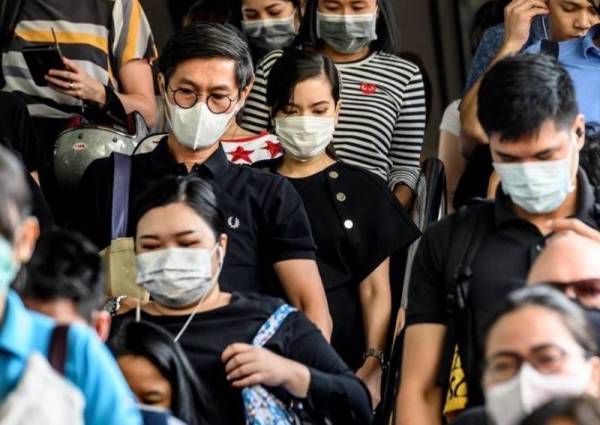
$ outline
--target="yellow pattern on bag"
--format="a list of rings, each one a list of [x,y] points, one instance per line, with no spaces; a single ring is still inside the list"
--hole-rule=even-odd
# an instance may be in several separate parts
[[[107,294],[112,297],[123,295],[139,299],[143,302],[149,301],[149,293],[136,283],[137,271],[137,265],[133,238],[120,238],[112,241],[110,245],[100,253],[105,261],[106,286]]]
[[[458,346],[455,346],[449,380],[448,391],[446,397],[446,401],[444,406],[443,413],[446,417],[452,418],[466,408],[468,400],[468,391],[465,373],[462,367],[462,363],[458,349]]]

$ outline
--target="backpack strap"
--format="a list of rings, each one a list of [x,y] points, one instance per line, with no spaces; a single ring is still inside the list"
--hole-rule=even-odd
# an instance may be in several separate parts
[[[112,196],[111,219],[111,241],[126,236],[128,227],[130,187],[132,160],[131,156],[115,152],[114,157],[113,185]]]
[[[49,363],[59,374],[64,375],[67,355],[67,336],[68,338],[69,325],[56,325],[52,331],[50,343],[48,351],[47,359]]]
[[[440,367],[437,382],[442,388],[447,388],[449,381],[449,377],[456,345],[458,345],[463,367],[468,381],[475,379],[473,372],[475,368],[473,355],[475,340],[475,331],[472,326],[471,313],[468,308],[468,302],[471,281],[473,276],[472,265],[477,256],[480,247],[492,225],[494,203],[489,201],[479,201],[479,203],[461,209],[454,215],[451,234],[451,241],[444,269],[445,307],[449,319]]]
[[[540,52],[543,54],[548,55],[554,58],[554,59],[558,59],[560,50],[558,42],[549,40],[545,39],[541,41]]]
[[[287,304],[284,304],[276,310],[267,321],[263,324],[254,338],[252,343],[254,346],[263,347],[273,336],[277,331],[288,316],[292,313],[297,311],[297,309]]]

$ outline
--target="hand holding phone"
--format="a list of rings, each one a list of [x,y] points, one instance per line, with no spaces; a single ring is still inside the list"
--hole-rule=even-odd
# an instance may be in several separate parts
[[[48,86],[45,77],[51,69],[65,70],[65,66],[63,60],[62,54],[53,29],[52,32],[54,39],[54,44],[48,45],[40,45],[24,47],[22,52],[26,63],[36,85],[41,86]]]

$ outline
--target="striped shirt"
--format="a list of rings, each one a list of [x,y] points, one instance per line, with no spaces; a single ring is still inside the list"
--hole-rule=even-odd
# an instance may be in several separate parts
[[[15,36],[3,54],[2,63],[6,84],[3,90],[10,92],[19,92],[25,100],[32,116],[38,117],[64,119],[80,113],[82,108],[82,101],[73,97],[62,94],[48,87],[37,86],[33,80],[22,53],[23,47],[29,46],[54,44],[52,29],[54,30],[64,56],[73,60],[92,78],[119,91],[118,73],[121,67],[129,61],[141,59],[154,60],[157,55],[150,27],[138,0],[26,0],[24,7],[15,30]]]
[[[426,112],[425,91],[422,76],[417,66],[396,56],[381,52],[376,52],[361,61],[336,65],[342,77],[342,105],[338,125],[335,132],[333,142],[337,155],[345,162],[363,167],[386,180],[391,189],[401,182],[414,189],[419,175],[420,159],[425,128]],[[246,103],[243,126],[251,131],[259,131],[268,127],[269,113],[266,103],[266,86],[270,71],[282,52],[275,51],[267,55],[257,68],[255,84]]]

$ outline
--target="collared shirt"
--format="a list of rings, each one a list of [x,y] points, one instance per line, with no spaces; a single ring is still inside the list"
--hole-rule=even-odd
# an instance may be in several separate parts
[[[315,259],[315,248],[308,219],[300,196],[285,178],[229,162],[223,149],[219,147],[204,163],[194,165],[191,172],[212,182],[216,189],[220,206],[225,213],[228,238],[228,249],[220,280],[223,289],[228,290],[259,292],[275,295],[283,295],[274,278],[272,265],[281,261],[295,259]],[[110,228],[114,161],[112,157],[95,161],[87,170],[82,180],[76,213],[73,222],[75,228],[90,238],[99,248],[109,246],[111,233]],[[134,207],[148,188],[165,177],[171,175],[188,175],[186,165],[176,162],[170,151],[165,137],[151,153],[138,155],[133,158],[130,192],[129,225],[129,235],[133,235],[136,223],[133,223]]]
[[[81,391],[85,399],[84,417],[86,425],[134,425],[141,424],[141,417],[131,393],[113,357],[92,330],[80,325],[70,325],[67,342],[67,353],[64,376]],[[51,319],[26,310],[17,294],[11,290],[7,296],[4,316],[0,321],[0,404],[14,390],[26,368],[29,357],[35,352],[47,356],[52,331],[55,325]]]
[[[559,43],[559,63],[567,70],[573,81],[575,86],[580,112],[584,114],[587,122],[596,122],[600,123],[600,47],[595,44],[594,39],[600,37],[600,23],[591,29],[586,36],[572,40],[565,41]],[[541,49],[541,42],[538,42],[525,51],[527,53],[539,53]]]
[[[501,299],[511,291],[524,285],[531,266],[545,245],[545,237],[535,225],[517,216],[514,212],[510,199],[499,190],[494,205],[493,227],[484,238],[472,265],[473,274],[468,305],[475,314],[475,329],[479,329],[483,317],[497,301]],[[447,324],[448,318],[445,308],[444,270],[450,249],[459,249],[452,245],[452,217],[447,217],[428,229],[421,240],[413,267],[407,314],[407,326],[422,323],[434,323]],[[578,177],[578,206],[575,216],[596,229],[599,221],[594,190],[584,172],[580,171]]]

